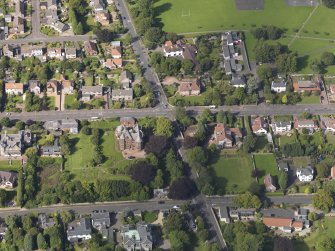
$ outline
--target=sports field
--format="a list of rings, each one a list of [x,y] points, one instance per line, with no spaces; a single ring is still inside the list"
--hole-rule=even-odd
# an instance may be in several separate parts
[[[314,7],[297,7],[287,6],[284,0],[264,0],[264,10],[246,10],[240,11],[236,9],[234,0],[186,0],[182,1],[178,0],[160,0],[155,3],[155,11],[158,18],[163,24],[163,29],[167,31],[179,33],[218,31],[231,29],[242,30],[249,30],[255,26],[268,25],[272,24],[282,28],[285,28],[293,31],[292,28],[299,28],[309,15]]]

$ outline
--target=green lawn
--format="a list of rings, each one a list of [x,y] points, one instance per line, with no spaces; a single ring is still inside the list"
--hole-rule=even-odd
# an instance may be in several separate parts
[[[255,26],[272,25],[287,29],[292,32],[292,28],[299,28],[313,9],[312,7],[291,7],[286,5],[285,0],[264,0],[264,10],[254,11],[240,11],[236,9],[234,0],[186,0],[182,1],[178,0],[160,0],[155,2],[155,12],[159,14],[157,18],[163,23],[163,30],[178,33],[212,31],[236,29],[245,30],[251,29]]]
[[[55,110],[55,97],[53,97],[49,96],[48,98],[47,96],[47,101],[48,109],[51,110]]]
[[[308,96],[303,96],[302,94],[302,98],[301,102],[298,103],[303,104],[320,104],[320,96],[316,96],[312,95]]]
[[[12,160],[12,162],[10,166],[9,161],[5,160],[1,160],[0,163],[0,170],[3,171],[9,171],[13,170],[14,171],[18,171],[21,166],[21,161],[19,160]]]
[[[284,135],[280,136],[279,141],[279,145],[282,146],[286,145],[287,144],[291,144],[296,142],[297,140],[296,136],[293,134],[290,136]]]
[[[276,176],[278,173],[278,169],[274,154],[270,154],[254,154],[255,165],[258,170],[260,171],[259,182],[261,184],[263,184],[263,180],[265,175],[267,174],[271,174],[272,176]]]
[[[117,121],[98,121],[90,123],[92,128],[99,128],[103,130],[103,133],[101,141],[102,152],[106,159],[104,163],[97,167],[91,166],[90,162],[93,157],[94,151],[90,139],[91,136],[82,134],[74,135],[70,137],[73,141],[75,145],[73,153],[69,156],[67,156],[65,167],[73,173],[77,179],[93,181],[99,178],[122,179],[128,179],[127,176],[113,174],[113,170],[126,168],[125,167],[132,161],[124,159],[118,147],[114,137],[114,129],[120,123]]]
[[[250,184],[254,180],[251,176],[252,168],[252,161],[250,155],[244,155],[240,154],[235,157],[229,157],[221,155],[218,161],[212,165],[212,166],[217,177],[217,183],[220,187],[222,189],[227,193],[241,193],[247,190]]]
[[[300,167],[306,167],[310,162],[310,158],[306,156],[301,156],[303,157],[293,157],[293,164],[294,166],[299,168]]]
[[[331,145],[335,146],[335,135],[331,133],[327,133],[326,135],[327,143],[329,144],[333,144]]]
[[[72,107],[73,103],[76,101],[75,94],[68,94],[66,95],[65,96],[65,109],[70,109],[68,108]]]

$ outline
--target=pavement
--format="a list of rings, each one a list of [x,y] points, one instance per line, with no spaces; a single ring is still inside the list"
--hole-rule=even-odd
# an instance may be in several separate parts
[[[175,108],[170,106],[166,108],[159,105],[153,108],[137,109],[103,109],[81,110],[51,111],[32,112],[12,113],[1,113],[0,117],[9,117],[12,119],[19,119],[25,121],[29,120],[42,121],[61,119],[69,117],[80,120],[85,119],[89,119],[93,117],[97,117],[102,119],[122,117],[125,116],[131,116],[136,118],[165,116],[165,117],[174,118],[175,114]],[[218,110],[229,111],[237,115],[244,116],[258,115],[261,116],[284,115],[298,115],[304,112],[308,112],[315,115],[330,114],[335,114],[335,105],[330,105],[315,104],[311,105],[263,105],[255,106],[257,105],[235,106],[221,106],[211,110],[216,113]],[[208,109],[208,107],[187,107],[187,112],[194,116],[201,114],[204,109]]]
[[[31,26],[31,30],[32,28],[31,34],[26,38],[34,38],[36,39],[45,37],[45,35],[40,33],[40,0],[33,0],[35,1],[31,1],[32,7]]]
[[[48,36],[42,37],[31,37],[29,36],[25,38],[19,39],[0,40],[0,46],[11,44],[17,45],[31,43],[35,43],[62,42],[68,42],[66,41],[73,42],[77,42],[86,41],[92,39],[96,38],[95,37],[94,35],[76,35],[72,36],[66,36],[46,37]]]

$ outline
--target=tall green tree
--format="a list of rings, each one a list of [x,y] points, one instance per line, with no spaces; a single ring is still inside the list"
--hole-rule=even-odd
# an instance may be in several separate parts
[[[169,138],[172,136],[173,132],[173,126],[171,121],[167,118],[163,117],[159,117],[156,121],[156,125],[154,130],[155,134],[155,135],[160,136],[165,136]]]
[[[282,171],[281,173],[280,171],[279,178],[278,182],[281,189],[284,190],[287,188],[288,180],[288,174],[284,171]]]
[[[334,200],[329,192],[325,190],[321,189],[319,189],[312,199],[313,205],[315,208],[328,212],[330,209],[334,204]]]

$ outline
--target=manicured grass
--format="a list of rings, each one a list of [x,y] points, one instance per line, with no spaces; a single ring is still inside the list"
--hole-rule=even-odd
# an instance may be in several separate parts
[[[297,140],[295,135],[293,134],[290,136],[284,135],[280,136],[279,141],[279,145],[282,146],[286,145],[287,144],[291,144],[296,142]]]
[[[275,117],[274,115],[274,119],[277,121],[283,121],[288,122],[293,120],[293,117],[290,115],[276,115]]]
[[[270,153],[271,154],[254,154],[255,165],[258,170],[260,171],[259,182],[261,184],[263,184],[264,176],[268,174],[272,174],[270,175],[275,176],[278,174],[278,169],[274,154]]]
[[[151,223],[157,220],[158,216],[158,212],[156,211],[145,211],[143,214],[143,220],[147,223]]]
[[[327,143],[329,144],[333,144],[331,145],[335,146],[335,135],[331,133],[327,133],[326,135]]]
[[[1,160],[0,163],[0,170],[3,171],[9,171],[13,170],[14,171],[18,171],[21,166],[21,161],[19,160],[12,160],[12,164],[10,165],[9,166],[9,161],[5,160]]]
[[[73,94],[69,94],[65,95],[65,109],[69,109],[71,106],[72,108],[72,106],[76,100],[75,95]]]
[[[255,150],[257,152],[265,150],[268,144],[268,141],[266,136],[258,136],[256,141],[256,145]]]
[[[302,104],[320,104],[320,96],[317,96],[311,95],[309,96],[302,96],[302,98],[301,102],[298,103]]]
[[[264,10],[254,11],[238,11],[235,6],[235,1],[229,0],[209,0],[205,1],[199,0],[186,0],[182,1],[176,0],[160,0],[155,3],[155,12],[158,13],[158,19],[164,24],[163,29],[166,31],[171,31],[179,33],[186,32],[196,32],[235,29],[245,30],[250,29],[254,26],[273,25],[292,31],[292,28],[299,28],[312,10],[312,7],[293,7],[286,5],[284,0],[273,1],[269,0],[264,0]]]
[[[293,157],[293,164],[294,166],[299,168],[300,167],[305,167],[309,164],[310,160],[310,158],[305,156],[301,156],[303,157]]]
[[[52,97],[48,96],[47,99],[47,103],[49,111],[50,110],[55,110],[55,97]]]
[[[73,173],[77,179],[92,181],[100,178],[117,179],[129,179],[129,177],[121,175],[114,175],[112,170],[125,168],[131,161],[124,159],[121,152],[118,148],[114,135],[114,131],[119,122],[117,121],[110,121],[104,120],[102,121],[96,121],[91,123],[91,128],[99,128],[103,130],[101,141],[102,152],[105,158],[105,162],[96,167],[91,166],[91,162],[94,152],[94,147],[91,142],[91,136],[82,134],[74,135],[70,137],[75,145],[73,153],[69,156],[67,156],[65,167]]]
[[[250,184],[254,179],[251,177],[252,167],[252,163],[250,155],[239,154],[234,157],[228,157],[224,155],[221,155],[217,162],[212,165],[212,166],[217,177],[217,185],[227,193],[240,193],[245,192],[248,188]]]

